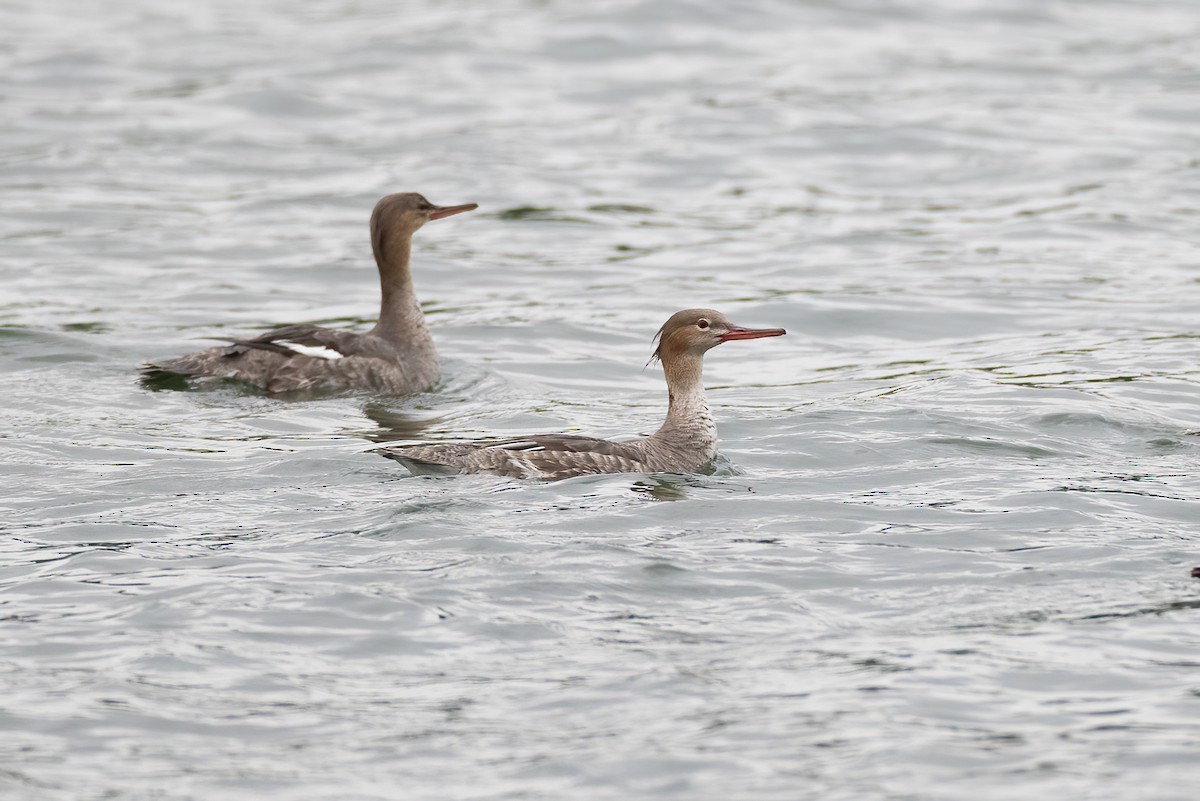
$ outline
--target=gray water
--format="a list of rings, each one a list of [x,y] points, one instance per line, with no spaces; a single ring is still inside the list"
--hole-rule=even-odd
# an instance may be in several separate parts
[[[1200,534],[1200,7],[1189,1],[936,0],[493,2],[67,2],[0,6],[0,368],[3,372],[0,459],[0,797],[16,799],[847,799],[1192,799],[1200,773]],[[365,224],[376,198],[403,189],[481,210],[426,226],[415,240],[415,280],[445,363],[436,389],[409,399],[348,392],[279,400],[234,385],[183,392],[142,386],[136,365],[286,322],[369,326],[378,298]],[[667,404],[658,367],[644,368],[653,332],[673,310],[712,305],[745,325],[787,327],[787,338],[727,344],[709,354],[706,376],[722,449],[711,476],[600,476],[543,484],[488,477],[417,477],[369,452],[375,443],[568,430],[613,437],[654,430]]]

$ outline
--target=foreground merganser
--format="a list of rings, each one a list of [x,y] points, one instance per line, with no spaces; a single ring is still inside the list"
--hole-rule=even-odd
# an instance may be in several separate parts
[[[463,473],[490,473],[516,477],[554,480],[586,474],[635,472],[696,472],[711,462],[716,453],[716,428],[706,402],[702,380],[703,354],[723,342],[785,335],[783,328],[752,329],[732,324],[722,313],[709,309],[687,309],[672,315],[657,333],[658,345],[651,359],[661,360],[669,392],[669,407],[665,423],[651,436],[633,442],[615,442],[589,437],[559,434],[538,435],[509,440],[472,443],[393,446],[375,451],[396,461],[451,467]]]
[[[413,233],[427,222],[478,208],[474,203],[451,206],[435,206],[418,193],[399,193],[386,196],[375,205],[370,222],[371,243],[380,278],[382,298],[378,323],[368,332],[357,333],[307,325],[286,326],[253,338],[231,340],[233,344],[216,347],[168,361],[144,365],[144,371],[239,380],[258,386],[271,393],[318,388],[360,388],[395,394],[408,394],[426,390],[438,376],[437,354],[413,289],[410,267],[411,240]]]

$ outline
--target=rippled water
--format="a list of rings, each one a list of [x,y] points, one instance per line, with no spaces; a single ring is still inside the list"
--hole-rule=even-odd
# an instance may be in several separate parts
[[[730,799],[1193,798],[1200,775],[1200,584],[1188,574],[1200,561],[1200,269],[1200,11],[1193,2],[626,0],[610,2],[134,2],[87,4],[54,1],[0,7],[0,369],[4,373],[0,465],[0,796],[17,799]],[[446,363],[442,385],[414,399],[342,394],[282,401],[237,388],[154,392],[138,384],[136,365],[226,336],[297,321],[366,326],[378,300],[365,223],[376,198],[401,189],[481,210],[425,227],[416,239],[416,281]],[[375,442],[576,429],[603,436],[652,431],[666,408],[659,369],[643,369],[653,332],[671,311],[712,305],[747,325],[787,326],[788,338],[726,345],[710,354],[707,377],[723,450],[713,476],[603,476],[543,485],[485,477],[416,477],[368,452]]]

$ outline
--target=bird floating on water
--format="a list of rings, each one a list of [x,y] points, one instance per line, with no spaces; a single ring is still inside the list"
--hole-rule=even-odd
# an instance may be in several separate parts
[[[394,394],[408,394],[423,391],[433,384],[438,374],[437,353],[413,289],[410,267],[411,235],[427,222],[478,208],[476,203],[448,206],[436,206],[418,193],[395,193],[384,197],[375,205],[370,222],[371,244],[379,272],[382,297],[378,323],[369,331],[357,333],[307,325],[290,325],[253,338],[232,340],[229,344],[144,367],[145,371],[238,380],[256,385],[271,393],[323,388],[359,388]]]
[[[582,436],[550,434],[499,441],[392,446],[376,450],[383,456],[405,463],[450,467],[462,473],[490,473],[514,477],[555,480],[586,474],[637,472],[696,472],[711,462],[716,453],[716,427],[706,402],[702,378],[704,353],[723,342],[785,335],[783,328],[752,329],[733,324],[720,312],[709,309],[687,309],[672,315],[656,334],[658,345],[653,357],[661,360],[670,396],[666,422],[651,436],[631,442],[617,442]]]

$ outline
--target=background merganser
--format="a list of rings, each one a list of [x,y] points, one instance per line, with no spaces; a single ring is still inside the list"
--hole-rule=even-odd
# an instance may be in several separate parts
[[[386,196],[375,205],[370,223],[372,249],[379,269],[382,298],[378,323],[368,332],[357,333],[307,325],[286,326],[249,339],[235,339],[232,343],[163,362],[143,365],[144,372],[240,380],[260,387],[271,393],[318,388],[360,388],[395,394],[409,394],[427,389],[438,378],[438,357],[413,289],[410,269],[411,235],[427,222],[478,208],[474,203],[451,206],[435,206],[418,193],[399,193]]]

